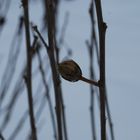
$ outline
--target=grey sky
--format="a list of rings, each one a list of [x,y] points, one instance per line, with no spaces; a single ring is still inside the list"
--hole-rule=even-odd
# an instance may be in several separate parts
[[[138,0],[120,0],[114,1],[110,0],[104,1],[102,0],[103,15],[104,19],[108,26],[107,30],[106,39],[106,66],[107,86],[109,102],[114,128],[116,140],[136,140],[140,139],[140,134],[139,132],[140,128],[140,124],[139,120],[140,116],[139,108],[140,104],[140,96],[139,92],[140,82],[139,75],[140,67],[138,62],[140,58],[140,49],[139,45],[140,37],[140,7],[139,9],[140,1]],[[85,41],[90,38],[90,19],[88,14],[89,2],[91,1],[81,0],[76,0],[72,2],[66,2],[62,1],[60,5],[59,27],[62,27],[64,16],[66,11],[70,12],[69,22],[67,27],[65,39],[68,44],[73,50],[73,54],[72,58],[79,64],[82,69],[84,75],[87,77],[89,76],[89,60],[88,51],[86,46]],[[62,80],[63,86],[63,90],[66,108],[68,127],[69,136],[71,140],[91,140],[91,136],[89,106],[90,95],[89,92],[89,85],[82,82],[72,83]],[[3,67],[1,69],[0,76],[0,80],[2,75],[6,61],[11,40],[11,37],[14,33],[15,26],[17,25],[17,16],[22,14],[22,8],[20,8],[20,1],[13,0],[12,6],[9,12],[8,17],[8,21],[6,26],[1,35],[0,40],[1,43],[0,56],[2,56],[2,60],[0,63]],[[39,137],[42,140],[48,139],[52,138],[52,133],[50,119],[50,115],[48,118],[48,108],[43,111],[47,113],[44,113],[41,118],[47,125],[42,128]],[[42,10],[42,5],[38,4],[37,9],[34,3],[29,14],[31,15],[31,20],[40,27],[39,23],[40,23],[41,18],[40,18]],[[18,110],[18,114],[22,114],[24,112],[17,106],[19,105],[25,109],[27,105],[25,105],[26,95],[21,95],[24,100],[19,101],[16,108]],[[11,134],[10,130],[15,123],[18,118],[18,116],[14,113],[13,121],[5,132]],[[96,123],[98,132],[98,140],[100,135],[99,128],[99,119],[98,104],[96,103],[97,114],[96,117],[97,122]],[[61,55],[61,61],[65,56],[65,51],[63,48]],[[21,57],[24,56],[25,50],[22,48]],[[22,140],[21,136],[17,137]],[[52,91],[52,97],[53,99],[53,89]],[[25,131],[20,135],[24,135]],[[97,80],[98,78],[98,71],[97,73]],[[27,124],[24,125],[28,128]]]

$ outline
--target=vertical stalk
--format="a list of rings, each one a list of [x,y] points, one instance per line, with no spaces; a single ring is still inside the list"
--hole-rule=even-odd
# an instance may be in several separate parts
[[[33,107],[32,89],[32,73],[31,75],[32,67],[31,48],[30,37],[29,22],[29,17],[28,4],[28,0],[22,0],[23,7],[24,11],[24,16],[25,26],[26,42],[27,58],[27,71],[26,80],[28,95],[28,101],[29,109],[30,119],[30,123],[32,131],[32,140],[37,140],[37,136],[35,124],[34,112]]]
[[[95,120],[95,107],[94,109],[95,101],[95,89],[92,84],[91,86],[90,84],[90,111],[91,121],[92,135],[92,139],[95,140],[96,140],[96,128],[95,125],[96,127]],[[90,60],[90,78],[93,79],[94,79],[94,75],[93,64],[93,48],[92,43],[89,45],[88,45]]]
[[[62,124],[63,128],[61,129],[63,129],[64,137],[65,140],[68,140],[67,125],[66,120],[66,116],[64,102],[62,91],[61,89],[60,96],[60,98],[61,102],[60,100],[61,105],[62,115]],[[57,21],[59,9],[59,6],[60,0],[54,0],[55,5],[54,12],[55,10],[54,15],[55,13],[54,18],[55,31],[55,35],[57,35],[57,23],[56,25]],[[58,65],[59,62],[59,53],[60,49],[56,40],[55,39],[56,45],[55,44],[56,59]]]
[[[62,127],[62,110],[61,97],[61,93],[60,80],[57,69],[57,65],[55,59],[55,55],[54,51],[56,47],[55,30],[55,25],[54,21],[55,23],[54,6],[53,8],[54,4],[54,1],[52,0],[47,0],[47,13],[48,29],[48,36],[49,44],[48,53],[50,60],[52,70],[52,74],[54,86],[55,94],[56,110],[57,125],[58,129],[57,127],[58,135],[58,140],[63,140]]]
[[[101,140],[106,140],[106,125],[105,108],[105,34],[107,26],[106,25],[103,20],[102,12],[101,1],[99,0],[95,0],[96,11],[97,15],[98,27],[99,35],[100,55],[100,84],[99,88],[100,94],[100,112],[101,128]]]
[[[106,109],[108,117],[109,126],[110,130],[111,140],[115,140],[114,129],[113,128],[113,124],[110,111],[108,100],[107,93],[107,88],[105,88],[105,97],[106,105]]]
[[[52,102],[50,96],[49,89],[49,85],[48,85],[46,80],[45,77],[45,75],[46,77],[45,72],[43,68],[43,64],[41,59],[41,55],[39,49],[37,49],[37,54],[39,63],[40,71],[42,78],[43,83],[46,91],[45,94],[48,101],[49,110],[50,112],[52,125],[54,133],[54,136],[55,140],[57,140],[56,128],[55,117],[53,111],[53,107]]]
[[[88,49],[89,53],[89,57],[90,69],[90,79],[94,79],[95,76],[93,66],[93,62],[94,52],[96,48],[94,47],[97,47],[96,44],[97,43],[96,40],[95,28],[94,15],[94,0],[91,0],[89,10],[89,14],[91,22],[91,35],[90,40],[86,42],[87,44]],[[94,106],[95,102],[95,87],[92,85],[90,85],[90,108],[91,124],[92,136],[92,140],[96,140],[97,139],[96,136],[96,130],[95,115],[95,104]],[[98,56],[98,52],[96,52],[97,54]]]
[[[61,95],[62,90],[61,92],[60,79],[58,73],[55,59],[54,54],[53,50],[54,52],[54,50],[52,45],[54,45],[54,44],[50,44],[54,42],[49,42],[49,46],[48,46],[43,38],[37,28],[37,26],[33,26],[34,31],[37,33],[45,47],[48,55],[49,57],[51,67],[52,73],[53,82],[55,94],[56,110],[57,127],[58,136],[58,140],[63,140],[62,129],[62,119],[61,121],[62,117],[61,115],[62,111],[62,106],[60,105],[62,105],[61,100],[61,98],[62,100]]]

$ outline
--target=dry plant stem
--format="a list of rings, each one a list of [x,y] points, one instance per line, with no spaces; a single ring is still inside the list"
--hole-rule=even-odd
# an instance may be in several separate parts
[[[37,48],[37,52],[39,64],[40,65],[39,68],[40,66],[40,71],[42,78],[43,83],[45,87],[45,91],[46,89],[45,93],[46,97],[47,97],[49,109],[51,117],[52,126],[53,128],[54,136],[55,140],[56,140],[57,136],[56,132],[56,128],[55,117],[53,111],[53,107],[52,102],[50,97],[49,88],[49,87],[46,80],[45,76],[45,72],[43,68],[43,64],[41,59],[41,55],[38,49]]]
[[[98,63],[99,65],[99,60],[98,49],[96,36],[95,32],[94,23],[95,25],[94,18],[94,5],[93,7],[94,2],[93,1],[95,0],[91,0],[91,5],[89,11],[91,19],[92,29],[91,41],[92,41],[90,45],[87,41],[87,45],[89,49],[89,53],[91,54],[92,52],[90,47],[93,46],[93,38],[94,40],[96,51]],[[110,110],[107,96],[107,92],[104,93],[106,94],[105,95],[106,108],[108,119],[110,129],[111,139],[111,140],[115,140],[115,138],[114,133],[112,120]],[[95,79],[93,78],[95,77],[91,78],[91,79]],[[106,92],[106,90],[106,86],[105,89]],[[92,62],[91,64],[93,64]]]
[[[65,115],[63,101],[64,103],[63,99],[62,94],[60,94],[61,98],[60,96],[62,108],[63,109],[62,112],[63,122],[64,120],[63,124],[64,122],[63,126],[64,124],[63,128],[64,126],[63,130],[64,129],[65,140],[69,139],[68,138],[67,133],[67,128],[66,130],[67,126],[66,128],[66,122]],[[36,32],[43,43],[47,51],[49,57],[50,59],[51,54],[50,55],[49,47],[46,43],[39,31],[38,32],[37,26],[34,26],[33,28],[35,32]],[[52,60],[50,60],[50,61],[51,61]],[[61,92],[61,89],[60,90]]]
[[[28,95],[28,103],[29,107],[30,123],[32,131],[32,140],[37,140],[37,134],[35,124],[34,112],[33,107],[32,89],[32,73],[31,75],[32,67],[32,61],[31,50],[30,46],[31,48],[30,37],[29,22],[28,2],[28,0],[22,0],[23,7],[24,11],[25,29],[26,37],[26,45],[27,49],[26,47],[27,53],[27,75],[26,80]]]
[[[23,79],[24,81],[23,77],[25,76],[25,72],[27,69],[27,64],[26,64],[20,73],[20,77],[18,77],[18,78],[13,89],[12,94],[13,95],[9,102],[8,106],[7,110],[8,109],[7,113],[6,113],[4,118],[5,118],[1,126],[1,130],[4,130],[6,127],[8,123],[11,119],[11,116],[14,110],[15,105],[17,100],[21,94],[18,94],[25,89],[24,88],[25,85]],[[32,55],[32,59],[35,57],[36,53],[37,52],[33,52]],[[41,48],[37,46],[38,50],[39,49]]]
[[[61,97],[62,111],[62,116],[63,124],[64,136],[65,140],[68,140],[67,125],[66,120],[65,109],[63,97],[62,93],[61,92]]]
[[[112,120],[109,106],[108,100],[106,86],[105,89],[105,94],[106,108],[108,116],[108,120],[110,128],[111,140],[115,140],[114,132]]]
[[[99,83],[93,80],[88,79],[82,76],[78,79],[80,80],[93,85],[98,86],[99,86]]]
[[[65,17],[63,26],[62,27],[62,32],[60,36],[60,40],[59,40],[55,49],[56,51],[56,60],[58,64],[59,62],[59,57],[60,49],[60,45],[62,45],[64,40],[63,41],[64,37],[66,28],[66,26],[68,22],[68,13]],[[62,121],[63,125],[64,139],[67,140],[68,140],[67,126],[66,119],[65,107],[64,104],[63,94],[61,91],[60,96],[61,101],[62,113]],[[60,0],[56,1],[55,2],[55,23],[54,24],[56,25],[58,15],[58,11],[59,5]],[[57,32],[57,28],[55,28],[55,35]]]
[[[97,42],[95,31],[94,12],[94,0],[91,0],[89,9],[89,13],[91,22],[91,34],[90,41],[87,41],[87,47],[89,52],[90,68],[90,79],[94,79],[95,77],[93,62],[95,48],[96,50],[97,57],[98,59],[98,54],[97,47],[98,49]],[[95,113],[95,97],[96,93],[95,88],[94,86],[90,85],[90,108],[91,124],[92,136],[92,140],[96,140],[97,139],[96,136],[96,128]]]
[[[98,27],[99,33],[99,37],[100,53],[100,84],[99,88],[100,94],[100,112],[101,128],[101,140],[106,140],[106,124],[105,109],[105,34],[107,26],[106,25],[103,20],[102,14],[101,1],[99,0],[95,0],[96,11],[97,15]]]
[[[95,96],[96,92],[94,86],[90,85],[90,111],[91,121],[92,135],[92,139],[94,140],[98,139],[96,137],[96,128],[95,125],[96,127],[95,116],[95,104],[94,106],[95,102]],[[93,49],[94,49],[92,45],[92,42],[90,45],[92,46],[88,46],[90,59],[90,78],[93,79],[94,79],[95,75],[94,77],[95,73],[94,75],[93,62]]]
[[[48,46],[45,42],[38,30],[37,27],[33,27],[35,31],[36,31],[43,43],[47,51],[50,61],[50,62],[52,73],[53,82],[55,94],[56,111],[57,126],[58,138],[58,140],[63,140],[62,127],[62,115],[61,117],[62,109],[61,98],[61,94],[60,79],[58,74],[56,60],[55,62],[54,49],[56,44],[55,43],[55,29],[54,20],[53,5],[52,1],[48,0],[47,1],[47,15],[48,21],[47,19],[48,23],[48,32],[49,48]]]

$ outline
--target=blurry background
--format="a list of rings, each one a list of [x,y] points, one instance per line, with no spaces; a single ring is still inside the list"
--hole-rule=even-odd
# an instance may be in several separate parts
[[[139,89],[140,83],[139,74],[140,68],[138,62],[140,58],[139,54],[140,50],[139,44],[140,38],[139,31],[140,33],[140,15],[139,0],[123,0],[113,1],[109,0],[107,1],[102,1],[102,7],[104,20],[107,24],[106,41],[106,78],[108,101],[114,130],[115,140],[136,140],[140,139],[140,120],[139,122],[140,115],[139,108],[140,104],[139,100],[140,98]],[[24,26],[20,25],[23,13],[23,8],[20,0],[0,0],[0,81],[0,132],[6,140],[22,140],[29,139],[30,129],[26,86],[23,78],[25,73],[24,69],[26,65],[26,50]],[[90,0],[60,0],[58,6],[57,25],[57,40],[60,50],[60,61],[69,58],[75,60],[80,66],[85,77],[90,78],[90,71],[89,67],[90,63],[89,51],[86,42],[88,39],[90,42],[91,32],[91,26],[90,16],[88,11],[90,6]],[[81,82],[72,83],[62,79],[63,96],[64,100],[68,135],[69,140],[92,140],[91,122],[90,113],[90,87],[88,84]],[[40,72],[38,56],[36,54],[33,58],[33,72],[33,94],[36,123],[38,134],[38,139],[43,140],[48,139],[53,140],[54,136],[48,104],[45,95],[45,89]],[[47,42],[47,32],[45,16],[45,0],[30,0],[29,6],[30,18],[30,22],[38,26],[38,28]],[[48,57],[46,54],[46,50],[42,47],[40,51],[43,69],[44,69],[46,82],[49,88],[49,92],[54,108],[54,92],[52,84],[51,74]],[[99,140],[100,136],[100,125],[98,99],[98,89],[95,88],[96,93],[95,94],[94,106],[95,114],[94,114],[96,130],[96,140]],[[93,65],[95,73],[94,79],[98,80],[99,76],[96,53],[93,58]],[[108,115],[107,117],[107,127],[108,139],[111,140],[108,122]],[[98,35],[96,19],[96,13],[94,13],[95,17],[95,29],[98,42]],[[31,40],[33,43],[33,33],[31,30]],[[53,108],[54,114],[56,110]]]

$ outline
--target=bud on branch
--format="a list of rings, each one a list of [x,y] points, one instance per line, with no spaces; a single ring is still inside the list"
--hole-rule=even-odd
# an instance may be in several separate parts
[[[66,60],[68,61],[64,61],[58,64],[58,69],[60,74],[64,79],[72,82],[77,82],[75,81],[81,80],[87,83],[92,84],[96,86],[99,86],[99,83],[93,80],[90,80],[82,76],[82,71],[78,64],[74,61],[72,60]]]

